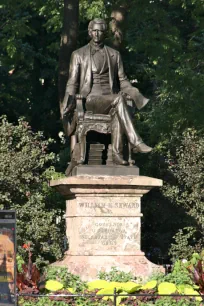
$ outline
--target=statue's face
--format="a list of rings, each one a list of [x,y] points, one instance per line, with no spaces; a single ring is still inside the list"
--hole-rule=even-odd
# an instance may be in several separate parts
[[[92,39],[94,43],[99,44],[103,42],[105,37],[105,33],[103,24],[98,24],[96,23],[92,26],[94,27],[90,30],[89,34]]]

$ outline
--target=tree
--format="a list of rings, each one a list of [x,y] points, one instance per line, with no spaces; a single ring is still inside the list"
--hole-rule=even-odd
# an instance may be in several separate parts
[[[203,126],[202,116],[204,109],[202,99],[204,86],[202,58],[203,34],[202,30],[203,18],[201,5],[200,1],[143,1],[138,0],[130,2],[131,8],[127,20],[127,30],[125,39],[128,50],[125,54],[127,74],[146,95],[151,99],[145,110],[136,115],[136,124],[145,141],[150,142],[155,148],[153,153],[148,156],[137,156],[136,164],[140,167],[141,174],[161,178],[168,187],[160,190],[154,190],[144,198],[143,205],[144,212],[143,235],[143,241],[147,252],[158,247],[162,256],[167,256],[169,247],[173,241],[173,237],[178,230],[195,224],[197,216],[189,215],[187,207],[182,203],[179,207],[175,198],[167,197],[166,189],[170,188],[172,181],[172,177],[176,176],[176,169],[168,170],[167,155],[170,149],[173,159],[176,159],[176,149],[181,145],[183,138],[182,133],[188,128],[195,128],[202,136]],[[181,187],[184,182],[175,181],[175,189]],[[198,161],[200,156],[198,152],[194,152]],[[192,172],[192,182],[196,180]],[[193,139],[189,146],[194,146]],[[178,139],[175,143],[175,134]],[[196,206],[196,198],[193,205]],[[185,229],[182,234],[185,235]]]
[[[178,245],[174,244],[171,249],[171,254],[175,257],[183,258],[186,256],[190,256],[193,250],[201,251],[204,243],[203,227],[204,221],[204,138],[192,129],[188,129],[183,133],[180,145],[176,149],[176,153],[169,152],[169,156],[168,161],[169,169],[174,179],[165,186],[164,193],[167,198],[176,205],[184,208],[187,215],[191,217],[191,221],[184,229],[184,231],[180,230],[175,237]],[[184,237],[181,237],[186,235],[187,239],[184,241]],[[177,137],[173,140],[178,143]],[[181,248],[181,244],[184,246]],[[186,244],[182,244],[182,242]]]
[[[44,130],[45,135],[55,137],[60,129],[60,119],[58,103],[57,84],[58,53],[60,32],[62,23],[61,16],[63,9],[62,1],[55,1],[51,0],[45,1],[11,1],[1,1],[0,14],[1,19],[0,62],[0,73],[2,82],[0,96],[0,113],[7,115],[10,121],[17,122],[19,117],[24,116],[29,122],[34,130]]]
[[[68,79],[69,65],[71,54],[76,48],[77,43],[78,27],[79,5],[79,0],[64,0],[64,8],[63,27],[62,31],[60,48],[59,59],[59,68],[58,87],[60,104],[63,101],[66,85]]]
[[[24,243],[31,242],[32,251],[34,258],[38,265],[41,265],[48,261],[52,261],[58,259],[62,256],[64,239],[64,222],[62,217],[64,212],[64,200],[56,193],[48,187],[48,181],[56,175],[52,165],[55,161],[56,157],[54,153],[48,151],[49,145],[53,142],[51,139],[45,140],[41,132],[33,133],[30,126],[22,119],[19,120],[18,125],[14,125],[8,122],[6,117],[2,117],[0,124],[0,187],[1,209],[6,208],[15,209],[17,213],[17,242],[18,250],[22,255],[25,251],[22,247]],[[58,224],[55,223],[57,218]]]

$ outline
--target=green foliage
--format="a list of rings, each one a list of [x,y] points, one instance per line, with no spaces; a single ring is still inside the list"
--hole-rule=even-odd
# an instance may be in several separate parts
[[[188,272],[186,268],[186,264],[179,260],[177,260],[174,264],[173,270],[172,273],[166,275],[166,280],[168,281],[172,281],[177,285],[182,284],[186,284],[193,285],[193,283]]]
[[[196,232],[194,228],[192,227],[184,227],[184,228],[179,230],[173,238],[174,238],[175,242],[171,244],[170,254],[172,255],[172,259],[175,260],[178,258],[182,259],[183,258],[190,258],[193,253],[195,249],[196,239],[195,234]]]
[[[88,290],[92,290],[97,289],[105,288],[107,284],[108,285],[109,284],[106,280],[98,279],[100,280],[96,280],[89,282],[88,283]]]
[[[80,19],[83,21],[91,20],[95,18],[104,18],[108,15],[106,15],[106,11],[103,0],[95,0],[93,1],[81,0],[79,5],[80,11]]]
[[[21,273],[22,271],[23,273],[23,268],[22,267],[24,263],[25,265],[25,262],[23,258],[18,254],[17,253],[16,258],[17,271]]]
[[[3,0],[1,3],[0,14],[1,19],[0,60],[1,91],[0,94],[0,113],[8,115],[8,119],[16,122],[20,116],[24,116],[34,129],[40,130],[44,130],[46,135],[56,136],[56,133],[60,130],[58,104],[57,101],[57,78],[58,54],[60,37],[60,33],[62,25],[63,1],[34,1],[30,0],[26,1],[7,1]]]
[[[168,306],[201,306],[200,302],[196,301],[194,301],[187,299],[183,298],[179,300],[177,298],[177,300],[170,297],[165,297],[160,299],[155,302],[155,305],[160,306],[165,306],[163,305]],[[145,305],[144,303],[143,305]]]
[[[17,239],[18,251],[24,258],[27,257],[27,252],[22,247],[24,243],[31,242],[31,246],[34,260],[39,267],[49,260],[55,260],[62,256],[63,246],[63,240],[64,221],[62,220],[64,204],[61,198],[55,191],[48,187],[48,182],[51,177],[50,174],[54,172],[54,168],[49,172],[44,170],[56,161],[54,153],[48,152],[48,147],[54,140],[45,140],[42,133],[33,133],[27,122],[22,119],[19,120],[18,125],[14,125],[8,122],[5,117],[1,117],[0,126],[0,187],[1,209],[4,208],[16,209],[17,215]],[[57,226],[56,222],[57,216],[61,220]]]
[[[98,295],[113,295],[114,293],[114,287],[112,286],[104,288],[103,288],[98,291],[97,294]],[[112,299],[112,297],[108,296],[104,296],[103,299],[106,300]]]
[[[157,282],[155,281],[148,282],[142,286],[133,282],[110,282],[103,280],[96,280],[88,283],[88,292],[83,285],[79,289],[78,293],[83,293],[83,295],[90,294],[94,295],[90,297],[86,296],[78,297],[64,297],[59,294],[70,294],[70,291],[64,291],[66,290],[57,291],[58,297],[54,298],[50,297],[36,299],[35,304],[41,306],[44,301],[46,305],[51,306],[60,305],[58,306],[69,305],[93,306],[97,305],[101,306],[106,305],[113,305],[114,300],[113,296],[99,296],[105,294],[109,295],[114,294],[114,288],[116,288],[116,305],[133,305],[137,306],[160,305],[164,306],[168,305],[193,306],[201,305],[201,298],[196,290],[192,286],[183,284],[184,285],[175,285],[175,283],[167,282],[162,282],[157,286]],[[72,283],[72,286],[76,288],[80,278],[68,273],[66,268],[49,267],[46,274],[46,278],[55,277],[65,284],[65,286]],[[191,294],[196,296],[194,298],[178,297],[161,297],[157,298],[153,296],[158,293],[171,295],[173,293],[178,293],[178,291],[184,294]],[[126,295],[139,292],[139,294],[144,293],[150,294],[150,296],[139,296],[135,297],[130,295],[126,297]],[[33,302],[21,300],[20,305],[34,306]],[[57,285],[63,286],[63,284],[55,281]],[[49,283],[54,283],[54,280],[46,282]],[[52,288],[48,288],[53,290],[53,285]]]
[[[138,291],[142,289],[141,284],[138,284],[134,282],[125,282],[127,283],[123,283],[121,287],[122,291],[123,290],[121,293],[121,295],[123,291],[124,292],[130,294]]]
[[[46,268],[45,273],[46,280],[55,280],[61,283],[62,283],[64,288],[69,288],[69,287],[73,288],[76,292],[83,292],[87,287],[86,283],[82,281],[81,280],[79,276],[69,273],[66,267],[60,267],[50,266]]]
[[[24,299],[20,299],[19,304],[21,306],[21,305],[24,306],[35,306],[33,305],[42,306],[66,306],[67,304],[66,302],[58,301],[60,302],[56,301],[53,301],[49,299],[51,298],[45,297],[41,298],[35,300],[37,301],[31,302],[33,301],[25,301]]]
[[[202,117],[199,111],[203,110],[202,95],[202,88],[204,80],[202,72],[201,51],[203,44],[203,35],[202,31],[203,17],[201,13],[201,8],[200,1],[188,1],[185,9],[180,6],[180,1],[165,1],[165,3],[157,1],[144,1],[138,0],[132,5],[137,9],[132,11],[127,21],[129,26],[126,37],[129,50],[138,54],[138,60],[135,55],[132,59],[137,61],[132,68],[138,67],[139,75],[146,81],[151,80],[154,90],[154,100],[151,115],[146,116],[150,126],[154,128],[152,137],[159,137],[159,141],[165,141],[167,136],[173,131],[177,131],[185,127],[194,125],[200,128],[203,124]],[[152,87],[149,83],[149,92]],[[158,144],[158,139],[154,139]]]
[[[63,284],[55,280],[48,280],[47,282],[46,280],[45,287],[46,289],[50,291],[57,291],[62,289],[63,288]]]
[[[156,280],[150,281],[143,285],[140,285],[133,282],[111,282],[96,280],[90,283],[91,285],[90,289],[95,289],[98,287],[102,288],[97,291],[97,295],[101,295],[105,294],[110,295],[114,293],[114,288],[116,289],[117,295],[117,305],[123,304],[124,300],[125,305],[129,305],[128,301],[133,303],[134,300],[141,301],[145,301],[145,298],[146,297],[136,297],[132,298],[127,296],[119,296],[132,293],[140,293],[138,294],[147,293],[165,295],[178,294],[178,292],[181,294],[187,294],[186,291],[193,295],[199,295],[198,291],[197,291],[191,286],[187,284],[177,285],[172,282],[162,281],[161,275],[158,284]],[[150,302],[135,304],[138,305],[152,305],[157,303],[157,299],[149,297],[147,297],[146,301]],[[102,299],[106,301],[113,301],[113,297],[109,296],[104,296]],[[181,303],[180,305],[185,305],[186,299],[179,298],[184,304]],[[174,302],[173,297],[167,300]],[[195,297],[200,301],[203,300],[199,297]],[[159,298],[158,300],[163,300],[163,298]],[[163,274],[163,280],[165,277]],[[189,305],[187,299],[187,305]],[[176,270],[173,272],[176,273]],[[153,291],[146,291],[151,290]],[[177,270],[178,272],[178,267]]]
[[[172,238],[178,230],[197,222],[196,214],[202,219],[202,207],[198,208],[198,196],[202,197],[196,185],[193,189],[195,190],[194,197],[198,192],[197,199],[188,198],[184,191],[181,196],[182,186],[176,179],[174,180],[175,194],[179,191],[176,201],[171,187],[172,177],[176,172],[175,168],[168,171],[165,163],[167,152],[171,148],[171,158],[176,159],[176,148],[180,147],[182,140],[182,132],[188,128],[194,128],[202,133],[203,129],[203,110],[204,105],[202,101],[204,84],[202,59],[203,37],[203,15],[200,1],[152,1],[136,0],[130,4],[130,11],[126,22],[127,30],[124,43],[130,52],[124,53],[126,71],[131,80],[136,80],[134,84],[150,97],[150,103],[135,117],[137,126],[144,139],[155,147],[155,151],[148,157],[137,157],[137,163],[144,175],[158,177],[168,183],[166,189],[173,194],[168,198],[166,192],[153,191],[150,195],[145,196],[143,200],[144,220],[142,241],[146,251],[150,253],[153,260],[162,262],[162,258],[168,261],[167,250],[172,242]],[[182,150],[187,159],[193,158],[191,164],[182,164],[184,181],[184,171],[188,172],[186,179],[191,175],[191,179],[196,182],[202,175],[202,169],[203,153],[194,147],[194,140],[190,139],[189,146]],[[186,207],[185,203],[191,202],[191,208],[195,213],[192,219],[187,215],[189,211]],[[193,251],[180,247],[180,252],[184,253],[178,258],[184,258]],[[156,248],[160,251],[153,255]],[[199,167],[197,174],[194,168]],[[181,202],[183,195],[186,199]],[[195,162],[192,171],[193,159]],[[195,240],[199,240],[196,234]],[[180,205],[176,206],[179,200]],[[170,218],[173,214],[174,218]],[[202,137],[201,133],[200,142]]]
[[[173,283],[178,286],[179,285],[188,285],[192,286],[193,284],[193,282],[187,269],[186,266],[188,263],[186,264],[179,260],[177,260],[174,264],[172,272],[166,275],[165,275],[161,273],[157,274],[153,274],[151,277],[151,280],[157,280],[159,284],[163,282],[169,282]]]
[[[203,234],[204,210],[203,199],[204,193],[203,189],[204,173],[204,141],[201,135],[199,135],[194,129],[188,129],[183,133],[180,144],[176,149],[176,154],[170,153],[168,161],[170,171],[175,178],[165,187],[164,192],[165,196],[169,198],[175,204],[184,208],[186,212],[192,219],[192,226],[179,231],[175,237],[176,243],[172,247],[171,253],[174,257],[181,258],[189,257],[195,249],[201,250],[203,243]],[[175,137],[175,142],[178,143],[177,137]]]
[[[148,289],[154,289],[157,285],[157,281],[155,280],[153,280],[148,282],[144,285],[143,285],[141,289],[145,290]]]
[[[84,298],[70,299],[69,302],[65,301],[52,301],[50,298],[46,297],[44,298],[40,298],[34,302],[29,301],[25,301],[22,299],[20,300],[19,305],[20,306],[36,306],[34,305],[41,306],[59,306],[76,305],[83,306],[107,306],[107,302],[100,302],[98,301],[96,302],[84,300]]]
[[[100,280],[96,280],[91,282],[91,287],[88,283],[88,288],[93,289],[91,290],[97,289],[101,289],[97,293],[97,295],[109,294],[113,294],[114,290],[118,293],[124,292],[124,294],[134,293],[138,292],[140,293],[144,293],[148,290],[152,290],[152,293],[157,293],[160,295],[170,295],[178,292],[184,294],[185,294],[185,290],[189,289],[194,291],[197,296],[198,292],[194,290],[200,287],[192,285],[194,284],[190,280],[190,274],[185,266],[185,272],[189,274],[190,281],[181,283],[182,282],[176,282],[178,275],[175,277],[175,270],[174,273],[174,278],[171,276],[172,281],[168,281],[165,275],[157,277],[159,279],[157,280],[154,279],[148,282],[143,285],[132,282],[109,282]],[[181,272],[181,269],[178,270]]]
[[[160,295],[164,295],[166,294],[170,295],[171,294],[176,293],[177,289],[175,285],[175,284],[168,282],[162,282],[164,283],[160,283],[158,287],[158,292]]]
[[[202,301],[202,297],[200,297],[200,294],[192,288],[185,288],[184,290],[184,294],[187,295],[192,295],[197,296],[199,297],[195,297],[195,300],[200,301]]]
[[[115,267],[112,267],[110,271],[111,272],[104,272],[100,271],[98,276],[99,278],[99,279],[108,281],[119,282],[125,282],[130,281],[134,279],[136,279],[135,278],[131,272],[127,273],[119,270]]]
[[[201,294],[203,294],[204,292],[204,251],[202,251],[201,254],[195,253],[193,255],[191,259],[191,260],[186,263],[186,267],[188,271],[189,272],[193,282],[195,283],[194,288],[198,289]]]
[[[122,301],[120,305],[130,305],[149,306],[153,305],[160,306],[199,306],[204,305],[200,303],[202,302],[194,301],[183,298],[179,300],[176,300],[170,297],[166,297],[155,301],[155,303],[153,302],[138,302],[140,304],[136,304],[137,302],[131,298],[128,303]],[[43,305],[50,306],[62,306],[71,305],[90,306],[104,306],[111,305],[109,301],[103,302],[100,301],[96,302],[86,301],[80,300],[79,299],[77,304],[70,303],[59,301],[52,301],[48,298],[39,298],[39,300],[34,302],[23,301],[22,298],[18,305],[22,306],[35,306],[33,305],[40,306],[45,306]],[[120,297],[116,298],[119,299]]]

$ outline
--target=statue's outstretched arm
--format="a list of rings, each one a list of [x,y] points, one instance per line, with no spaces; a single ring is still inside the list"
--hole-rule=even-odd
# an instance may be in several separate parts
[[[123,65],[122,60],[120,54],[118,54],[118,76],[120,83],[120,90],[130,96],[131,98],[134,102],[137,108],[138,109],[140,110],[142,108],[148,103],[149,99],[145,98],[139,91],[136,87],[132,86],[130,82],[127,78],[126,74],[125,74]]]

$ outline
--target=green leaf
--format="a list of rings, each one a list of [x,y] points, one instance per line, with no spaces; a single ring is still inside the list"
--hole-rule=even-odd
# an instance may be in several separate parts
[[[110,283],[104,280],[93,280],[95,281],[88,282],[88,289],[91,290],[98,289],[102,289],[107,287],[111,284]]]
[[[193,289],[195,288],[190,285],[182,284],[180,284],[175,287],[177,287],[177,291],[181,294],[183,294],[186,289],[190,289],[195,290]]]
[[[63,288],[63,284],[55,280],[48,280],[47,282],[46,280],[45,287],[46,289],[50,291],[57,291],[62,289]]]
[[[176,285],[172,283],[168,282],[162,282],[164,283],[160,283],[158,287],[158,293],[162,295],[163,294],[170,294],[168,295],[175,293],[177,290]]]
[[[185,288],[184,293],[184,294],[189,295],[201,296],[200,295],[198,292],[191,288]],[[196,297],[197,302],[198,301],[202,301],[202,297]]]
[[[77,291],[73,288],[67,288],[67,290],[73,294]]]
[[[155,280],[153,280],[148,282],[140,288],[143,290],[150,289],[154,289],[157,285],[157,281]]]
[[[117,295],[116,301],[116,305],[120,305],[121,301],[126,299],[129,297],[127,296],[120,296],[121,295],[127,294],[127,292],[126,291],[122,291],[119,295],[119,296],[118,297]]]
[[[100,290],[97,292],[97,295],[113,294],[114,294],[114,288],[105,288]],[[111,298],[111,296],[105,296],[104,295],[103,300],[107,300]]]
[[[106,287],[108,288],[112,288],[112,289],[116,288],[118,290],[116,291],[121,290],[122,290],[122,287],[124,283],[118,282],[109,282],[108,286]]]
[[[129,293],[133,293],[141,289],[142,288],[141,285],[133,282],[127,282],[125,283],[121,283],[121,289]]]

